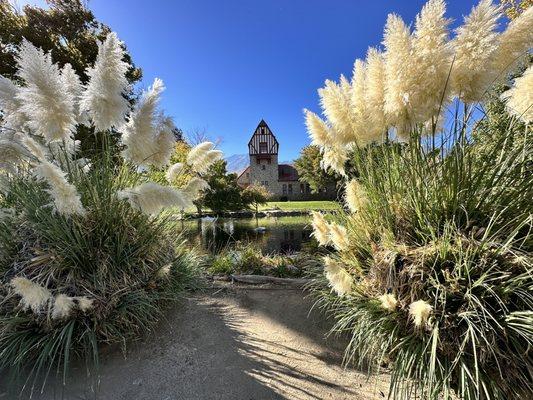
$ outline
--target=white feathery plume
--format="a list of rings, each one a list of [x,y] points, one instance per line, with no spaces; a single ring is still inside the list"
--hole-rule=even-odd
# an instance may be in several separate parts
[[[161,115],[155,129],[157,133],[155,140],[155,152],[150,160],[152,165],[158,168],[164,167],[168,165],[175,148],[176,140],[173,130],[175,128],[171,118],[163,115]]]
[[[20,135],[20,143],[39,161],[46,160],[49,154],[48,150],[38,142],[29,136],[27,135]]]
[[[71,312],[75,305],[74,298],[63,294],[58,294],[60,295],[55,296],[51,315],[52,319],[64,319],[70,316]]]
[[[384,294],[378,297],[381,303],[381,306],[388,311],[392,312],[396,310],[398,304],[397,300],[393,294]]]
[[[37,178],[42,179],[47,182],[49,187],[46,191],[50,194],[53,200],[53,208],[60,214],[65,216],[78,215],[82,216],[86,214],[86,211],[81,203],[80,196],[77,191],[75,186],[67,181],[66,173],[57,166],[47,161],[43,161],[35,167],[34,173]]]
[[[181,174],[184,168],[184,163],[175,163],[168,168],[165,175],[167,180],[169,183],[173,183]]]
[[[306,125],[308,133],[312,141],[312,144],[317,145],[321,147],[326,146],[331,140],[330,129],[326,123],[319,116],[312,112],[304,108],[304,112],[306,120]]]
[[[335,223],[330,223],[329,228],[329,233],[331,241],[336,249],[339,251],[344,251],[348,249],[350,245],[347,229],[343,226]]]
[[[353,283],[353,280],[349,273],[343,268],[342,264],[338,262],[327,256],[324,259],[325,268],[324,269],[325,275],[328,280],[330,285],[335,292],[341,297],[351,292]]]
[[[214,148],[214,144],[211,142],[202,142],[194,147],[190,150],[187,156],[187,164],[192,165],[190,166],[197,164],[199,160],[202,160],[205,156],[206,153]]]
[[[369,136],[370,132],[368,118],[369,112],[367,102],[367,71],[365,62],[361,60],[357,59],[354,64],[351,93],[351,101],[350,106],[352,114],[353,134],[352,136],[354,140],[359,146],[363,146],[373,141],[373,138]]]
[[[128,200],[131,206],[146,214],[151,215],[158,214],[165,208],[176,207],[182,210],[192,206],[192,202],[185,193],[168,186],[163,186],[153,182],[146,182],[136,187],[125,189],[117,193],[118,198]]]
[[[498,34],[496,30],[498,26],[498,20],[501,15],[500,7],[495,6],[491,0],[481,0],[477,6],[473,7],[471,13],[464,18],[464,23],[456,29],[456,35],[450,44],[454,59],[450,79],[450,86],[453,93],[466,103],[470,103],[480,101],[490,85],[494,77],[489,66],[498,42]]]
[[[312,234],[316,239],[320,245],[324,246],[329,244],[330,242],[329,225],[322,213],[316,211],[312,211],[311,214],[313,218],[312,222],[313,232]]]
[[[82,312],[86,312],[93,308],[94,299],[91,299],[85,296],[81,296],[74,298],[76,299],[78,303],[78,307]]]
[[[368,110],[368,134],[373,140],[382,141],[383,137],[387,130],[387,126],[385,118],[384,106],[385,94],[385,80],[384,59],[383,54],[374,48],[369,48],[367,54],[366,63],[367,67],[366,72],[366,102]]]
[[[385,48],[384,59],[385,81],[385,94],[384,109],[387,121],[387,125],[395,126],[400,134],[404,135],[409,130],[411,122],[410,109],[410,95],[413,90],[413,86],[418,84],[413,73],[412,61],[412,41],[409,29],[402,19],[398,16],[394,14],[389,14],[385,28],[383,44]]]
[[[197,199],[201,191],[209,188],[209,184],[205,180],[198,177],[192,177],[189,181],[185,187],[184,186],[183,191],[189,199],[193,200]]]
[[[450,71],[450,55],[448,41],[448,27],[450,20],[445,17],[446,5],[444,0],[429,0],[423,7],[421,11],[416,17],[415,28],[412,38],[412,59],[410,60],[411,72],[417,80],[416,85],[412,86],[409,96],[413,120],[418,123],[424,122],[436,116],[445,105],[440,103],[446,102],[449,97],[445,94],[450,90],[447,81]]]
[[[156,127],[157,109],[160,99],[160,94],[164,91],[165,87],[160,79],[156,78],[150,88],[143,93],[139,101],[136,105],[126,124],[122,128],[122,142],[126,147],[122,153],[124,158],[138,166],[151,165],[153,156],[157,153],[155,131]]]
[[[23,112],[21,110],[21,102],[17,96],[19,92],[19,87],[14,84],[11,80],[0,75],[0,109],[3,114],[3,123],[6,127],[18,131],[22,130],[27,119]]]
[[[81,96],[80,103],[80,112],[86,111],[91,119],[94,126],[97,131],[103,131],[109,129],[114,126],[117,127],[123,124],[125,116],[129,109],[129,104],[123,94],[127,92],[129,86],[125,75],[129,67],[127,63],[123,61],[124,53],[121,42],[115,33],[111,32],[107,36],[104,42],[98,42],[98,54],[94,67],[88,69],[87,74],[90,80]]]
[[[434,308],[424,300],[419,300],[410,304],[409,309],[409,314],[413,321],[416,327],[419,328],[426,326],[429,318]]]
[[[366,200],[366,196],[365,191],[361,184],[355,179],[353,179],[346,183],[345,190],[345,200],[348,207],[353,214],[360,211]]]
[[[9,172],[14,173],[16,172],[16,166],[18,165],[25,159],[30,155],[29,151],[21,144],[16,140],[15,135],[11,134],[6,134],[0,137],[0,169],[4,169]]]
[[[219,150],[208,150],[202,159],[198,159],[192,166],[193,170],[200,174],[206,173],[213,164],[217,161],[223,159],[223,152]]]
[[[345,164],[348,159],[347,149],[341,145],[342,146],[326,147],[323,150],[323,157],[321,161],[321,167],[325,170],[331,169],[333,171],[338,173],[343,176],[346,176],[345,168]]]
[[[11,280],[10,284],[13,288],[15,293],[21,297],[21,303],[25,309],[31,308],[34,313],[39,313],[52,297],[50,292],[45,288],[38,284],[24,277],[16,277]]]
[[[533,66],[531,66],[524,72],[523,76],[516,78],[512,87],[512,88],[502,94],[501,97],[506,102],[506,106],[509,113],[519,118],[527,124],[533,122]]]
[[[354,128],[353,126],[351,106],[351,86],[344,76],[341,76],[339,85],[331,80],[326,80],[324,88],[319,89],[318,92],[320,99],[320,103],[324,114],[329,122],[334,128],[330,136],[331,140],[338,144],[347,144],[353,141]]]
[[[36,134],[44,137],[47,142],[69,139],[75,126],[74,102],[72,96],[65,87],[58,66],[53,64],[50,53],[45,53],[24,39],[18,55],[18,76],[25,81],[25,85],[18,90],[17,98],[21,104],[20,109],[28,118],[28,126]]]
[[[79,104],[84,88],[82,84],[78,75],[69,63],[66,63],[61,70],[61,77],[64,86],[72,98],[74,103],[74,112],[77,122],[83,124],[88,123],[88,117],[86,112],[80,112],[80,106]]]
[[[508,25],[507,29],[500,35],[499,46],[494,53],[494,61],[490,69],[494,71],[499,79],[504,79],[507,72],[511,70],[525,57],[527,53],[533,46],[533,7],[529,7]]]

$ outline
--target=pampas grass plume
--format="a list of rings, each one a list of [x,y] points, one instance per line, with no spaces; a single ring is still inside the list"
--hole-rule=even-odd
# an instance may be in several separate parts
[[[345,270],[341,264],[331,258],[326,256],[324,259],[325,268],[324,269],[325,275],[328,280],[331,287],[339,296],[343,296],[350,293],[352,289],[353,280],[349,273]]]
[[[201,191],[209,188],[209,184],[203,179],[198,177],[194,177],[189,180],[189,181],[185,187],[184,186],[183,192],[192,200],[196,200],[198,197]]]
[[[37,313],[41,311],[42,309],[52,297],[50,292],[45,288],[38,284],[24,277],[16,277],[11,280],[10,284],[13,288],[15,293],[21,297],[21,303],[25,309],[31,308],[33,312]]]
[[[433,310],[433,308],[430,304],[423,300],[419,300],[410,304],[409,309],[409,314],[415,325],[418,328],[424,327],[427,323],[430,316]]]
[[[169,183],[173,183],[181,174],[183,171],[184,167],[184,163],[175,163],[168,168],[165,175],[166,178]]]
[[[25,84],[17,93],[17,98],[20,102],[20,109],[28,118],[27,124],[35,134],[45,137],[46,142],[66,140],[70,138],[75,126],[74,99],[68,89],[66,88],[57,64],[53,64],[50,53],[45,53],[27,41],[23,39],[18,56],[18,76],[24,80]]]
[[[379,299],[382,307],[388,311],[392,312],[396,310],[398,304],[397,300],[393,294],[384,294],[379,297]]]
[[[494,60],[493,65],[489,67],[493,69],[499,79],[505,79],[506,73],[514,68],[526,56],[528,51],[533,47],[533,7],[529,7],[508,25],[507,29],[499,36],[499,45],[494,54]]]
[[[506,106],[509,113],[521,119],[526,124],[533,122],[533,66],[531,66],[524,72],[523,76],[516,78],[512,88],[502,94],[501,97],[506,102]]]
[[[35,167],[34,173],[37,178],[42,179],[47,183],[49,187],[47,191],[51,196],[53,200],[53,207],[58,213],[65,216],[78,215],[82,216],[86,214],[86,211],[81,203],[80,196],[77,191],[75,186],[68,182],[66,178],[66,173],[57,166],[47,161],[43,161]]]
[[[185,193],[168,186],[163,186],[153,182],[146,182],[136,187],[125,189],[117,193],[118,198],[127,200],[133,207],[148,215],[154,215],[160,213],[163,209],[173,207],[184,209],[192,206],[192,202]]]
[[[494,52],[497,48],[498,38],[497,28],[499,19],[501,15],[500,8],[494,5],[492,0],[481,0],[479,4],[473,8],[470,14],[464,19],[464,23],[456,29],[456,35],[450,44],[454,58],[451,72],[450,83],[453,93],[463,101],[469,103],[480,101],[490,85],[493,78],[492,70],[487,67],[492,59]]]
[[[55,296],[51,315],[52,319],[64,319],[69,317],[75,305],[74,298],[68,296],[64,294],[60,294]]]
[[[304,109],[307,130],[313,144],[317,145],[322,147],[327,145],[331,139],[330,136],[330,130],[326,123],[316,114],[306,109]]]
[[[86,111],[90,117],[94,126],[97,131],[103,131],[109,129],[114,126],[121,126],[124,122],[125,116],[129,109],[129,104],[123,94],[127,92],[129,85],[125,75],[129,67],[127,63],[123,61],[124,53],[121,42],[115,32],[109,33],[104,41],[98,43],[98,53],[96,61],[93,67],[88,69],[87,74],[90,79],[88,84],[80,99],[80,112]]]
[[[311,215],[313,216],[312,223],[313,231],[312,235],[313,235],[320,245],[324,246],[330,244],[329,225],[322,213],[316,211],[312,211]]]
[[[336,249],[339,251],[344,251],[348,249],[350,245],[348,233],[347,229],[343,226],[335,223],[330,223],[329,228],[329,234],[331,241]]]
[[[76,299],[78,303],[78,307],[82,312],[86,312],[93,308],[94,299],[91,299],[85,296],[81,296],[74,298]]]

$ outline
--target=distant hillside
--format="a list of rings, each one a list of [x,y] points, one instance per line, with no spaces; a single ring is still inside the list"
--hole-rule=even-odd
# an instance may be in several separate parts
[[[235,154],[225,158],[227,165],[227,173],[238,173],[243,171],[249,164],[249,158],[248,154]],[[289,161],[280,161],[279,164],[293,164],[293,160]]]
[[[225,158],[225,159],[227,163],[227,172],[230,173],[238,173],[245,169],[249,164],[249,158],[248,154],[235,154]]]

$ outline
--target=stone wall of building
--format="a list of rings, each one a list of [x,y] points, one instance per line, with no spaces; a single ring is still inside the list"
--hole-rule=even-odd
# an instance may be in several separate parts
[[[258,163],[258,159],[255,155],[250,157],[250,167],[249,171],[250,175],[250,184],[255,185],[263,185],[274,195],[281,193],[281,187],[278,181],[278,155],[270,155],[270,162],[265,158],[260,158]]]

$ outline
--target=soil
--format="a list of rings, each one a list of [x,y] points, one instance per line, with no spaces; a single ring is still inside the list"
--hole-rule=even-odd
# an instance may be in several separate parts
[[[372,377],[369,381],[364,373],[341,367],[345,342],[339,338],[325,337],[330,325],[318,311],[309,312],[312,302],[300,289],[240,286],[224,285],[210,289],[186,299],[169,312],[166,320],[140,342],[129,345],[126,355],[116,349],[105,351],[100,360],[99,386],[94,378],[88,378],[85,368],[73,368],[73,375],[66,386],[50,380],[44,393],[33,393],[33,399],[174,400],[188,399],[225,400],[310,399],[344,399],[367,400],[387,398],[388,380],[386,376]],[[10,395],[0,390],[0,400],[8,399]]]

